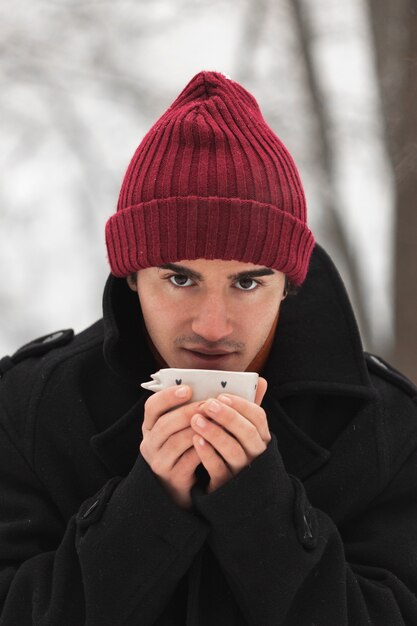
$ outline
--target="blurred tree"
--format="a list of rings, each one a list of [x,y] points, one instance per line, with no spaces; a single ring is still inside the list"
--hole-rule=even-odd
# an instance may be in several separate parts
[[[291,5],[293,10],[294,22],[298,38],[301,59],[303,63],[312,110],[316,123],[316,135],[314,139],[317,156],[322,172],[324,183],[324,206],[326,233],[330,251],[334,247],[342,259],[349,276],[350,287],[361,332],[364,342],[369,349],[372,345],[372,334],[370,330],[370,323],[360,268],[357,264],[357,258],[347,236],[337,205],[338,192],[336,186],[336,176],[334,167],[335,159],[333,152],[331,137],[332,122],[326,103],[312,46],[313,35],[305,5],[302,0],[292,0]]]
[[[239,61],[234,76],[235,80],[243,84],[248,84],[254,77],[257,71],[256,62],[256,53],[258,49],[263,35],[265,22],[268,16],[269,3],[268,0],[258,0],[255,2],[246,2],[238,52],[238,57]]]
[[[417,383],[417,210],[416,205],[417,189],[417,8],[415,0],[368,0],[375,46],[375,55],[385,122],[386,138],[394,175],[396,190],[395,313],[395,343],[391,358],[394,364]]]
[[[357,261],[340,215],[335,186],[335,135],[340,131],[332,113],[327,85],[322,85],[322,60],[314,57],[314,14],[330,12],[327,38],[335,37],[332,28],[335,16],[346,17],[336,0],[322,0],[316,3],[282,0],[130,0],[120,3],[74,0],[16,1],[12,9],[3,1],[0,76],[4,89],[0,107],[2,128],[0,230],[0,338],[10,350],[34,336],[51,331],[57,323],[82,328],[100,308],[102,284],[107,268],[102,234],[104,222],[113,209],[124,168],[143,131],[149,127],[176,94],[176,75],[179,87],[199,69],[220,69],[247,86],[258,98],[269,122],[297,154],[297,159],[310,182],[309,199],[318,223],[323,221],[323,242],[341,262],[367,348],[372,342],[368,294],[364,297]],[[236,48],[236,68],[229,64]],[[219,33],[205,26],[215,23]],[[359,116],[365,128],[370,121]]]
[[[294,31],[294,45],[296,49],[293,60],[301,68],[302,80],[299,87],[304,93],[312,122],[309,140],[313,147],[315,167],[323,181],[321,187],[322,221],[324,226],[322,235],[330,252],[336,255],[343,265],[345,277],[348,282],[363,340],[368,349],[372,348],[372,338],[370,316],[360,270],[357,264],[357,257],[347,234],[337,206],[338,193],[336,184],[335,159],[332,142],[332,121],[320,77],[320,68],[317,64],[313,50],[314,36],[309,13],[302,0],[293,0],[281,3],[279,15],[272,10],[273,0],[260,0],[254,3],[249,0],[246,4],[241,39],[238,56],[239,62],[235,77],[244,84],[254,81],[259,68],[256,57],[269,22],[275,19],[284,19],[286,26]],[[264,87],[261,83],[257,91],[263,91]],[[291,121],[293,127],[301,124]],[[287,57],[291,54],[287,49]],[[292,108],[292,113],[297,116]],[[287,111],[285,116],[288,121]]]

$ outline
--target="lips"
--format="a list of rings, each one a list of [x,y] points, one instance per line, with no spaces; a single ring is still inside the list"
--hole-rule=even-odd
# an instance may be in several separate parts
[[[193,349],[187,349],[190,351],[194,353],[201,354],[205,356],[222,356],[227,355],[233,353],[231,351],[221,350],[212,351],[203,349],[197,349],[199,350]]]
[[[221,361],[225,359],[231,355],[235,352],[223,351],[216,351],[218,352],[210,351],[185,349],[192,357],[206,362],[213,361]]]

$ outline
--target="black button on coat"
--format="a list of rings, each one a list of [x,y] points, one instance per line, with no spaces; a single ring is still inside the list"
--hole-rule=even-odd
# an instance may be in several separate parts
[[[205,494],[206,472],[200,465],[191,512],[175,506],[139,452],[144,402],[150,394],[139,387],[158,368],[147,346],[137,297],[122,280],[110,277],[104,293],[104,318],[77,336],[58,334],[40,348],[37,342],[3,361],[4,371],[0,379],[0,625],[5,626],[166,626],[176,624],[226,626],[396,626],[417,624],[417,424],[416,389],[403,376],[375,357],[364,355],[354,317],[340,278],[324,251],[316,245],[307,281],[297,296],[284,301],[272,350],[263,374],[270,384],[263,403],[273,437],[266,451],[230,481],[212,494]]]

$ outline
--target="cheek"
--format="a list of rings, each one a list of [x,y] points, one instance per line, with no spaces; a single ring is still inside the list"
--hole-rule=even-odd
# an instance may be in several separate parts
[[[173,327],[177,324],[179,315],[179,307],[168,298],[161,297],[161,294],[156,294],[148,292],[146,295],[139,293],[139,298],[146,327],[153,339],[156,337],[164,337],[169,335]]]
[[[252,322],[252,325],[255,319],[262,325],[267,324],[275,319],[276,315],[278,314],[281,302],[280,295],[276,293],[267,293],[258,299],[246,302],[244,306],[240,306],[241,315],[245,316],[249,321],[249,318]]]
[[[262,303],[258,303],[253,307],[247,307],[244,313],[245,319],[245,331],[248,338],[253,338],[254,344],[259,342],[263,343],[268,336],[279,315],[279,311],[281,302],[279,296],[271,298],[265,298]]]

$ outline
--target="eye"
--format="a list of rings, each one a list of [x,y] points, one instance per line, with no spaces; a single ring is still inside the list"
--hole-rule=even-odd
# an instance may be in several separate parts
[[[260,281],[257,281],[251,278],[241,278],[236,284],[237,288],[246,291],[250,291],[256,289],[260,283]]]
[[[193,282],[188,276],[179,274],[175,274],[168,277],[168,278],[171,283],[172,284],[177,287],[187,287],[192,286]]]

